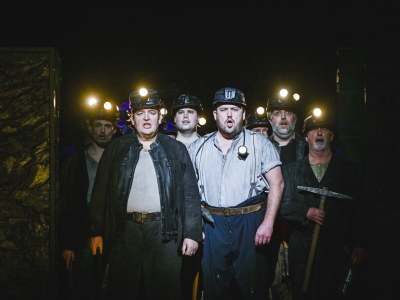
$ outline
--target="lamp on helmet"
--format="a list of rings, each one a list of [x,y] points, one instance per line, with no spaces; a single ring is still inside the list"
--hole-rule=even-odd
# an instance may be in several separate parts
[[[250,130],[256,127],[270,127],[270,124],[267,118],[266,114],[260,115],[256,113],[254,114],[249,114],[246,121],[246,129],[248,129]]]
[[[104,102],[100,101],[96,99],[96,101],[89,101],[89,105],[87,109],[87,115],[88,119],[95,120],[104,120],[115,121],[120,119],[120,114],[118,106],[108,101]]]
[[[309,112],[306,117],[303,124],[303,134],[307,136],[307,133],[313,129],[320,128],[328,128],[332,133],[335,129],[335,123],[336,123],[331,115],[319,109],[313,109],[315,110]]]
[[[142,90],[132,92],[129,97],[130,107],[132,112],[134,112],[141,109],[148,108],[156,108],[158,111],[163,103],[159,96],[157,91],[152,89],[147,90],[145,89],[140,89]]]
[[[291,111],[294,113],[298,112],[297,111],[296,106],[296,100],[292,98],[288,99],[283,99],[272,97],[274,98],[269,98],[267,102],[267,111],[270,112],[274,111],[275,110],[286,110]]]
[[[227,87],[222,89],[221,89],[216,92],[214,98],[213,105],[214,109],[218,104],[232,104],[240,106],[246,108],[246,104],[244,94],[239,90],[235,88]]]
[[[172,105],[172,115],[174,116],[179,109],[187,107],[193,108],[199,113],[203,110],[202,105],[200,101],[197,97],[187,94],[182,94],[176,98]]]

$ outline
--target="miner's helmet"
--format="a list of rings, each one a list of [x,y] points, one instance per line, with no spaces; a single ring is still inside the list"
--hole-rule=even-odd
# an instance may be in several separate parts
[[[120,114],[119,107],[110,101],[106,101],[104,102],[100,100],[95,100],[97,101],[90,102],[88,107],[87,108],[87,118],[90,120],[101,120],[116,121],[120,119]]]
[[[163,120],[165,121],[162,121],[158,128],[161,133],[168,135],[174,135],[176,138],[178,131],[178,130],[174,122]]]
[[[306,135],[310,131],[317,128],[326,128],[333,132],[334,132],[335,128],[335,123],[336,123],[332,115],[327,112],[328,111],[323,111],[317,108],[309,112],[306,117],[303,124],[303,134]]]
[[[246,121],[246,129],[250,130],[256,127],[270,127],[270,124],[267,118],[266,114],[261,115],[255,114],[250,113],[247,118]]]
[[[130,94],[129,98],[130,108],[133,113],[141,109],[148,108],[154,108],[158,110],[160,109],[163,103],[157,91],[153,89],[149,89],[149,90],[143,88],[138,91],[135,91]]]
[[[241,91],[235,88],[227,87],[217,91],[215,94],[213,103],[213,107],[216,108],[217,105],[222,104],[233,104],[242,107],[246,108],[245,96],[244,95]]]
[[[297,112],[297,105],[296,101],[292,98],[286,99],[282,99],[274,97],[268,99],[267,104],[267,112],[271,112],[275,110],[286,110],[295,113]]]
[[[176,98],[172,105],[172,114],[174,117],[176,113],[179,109],[184,108],[192,108],[196,110],[198,114],[199,113],[203,110],[202,105],[200,101],[197,97],[187,94],[182,94]]]

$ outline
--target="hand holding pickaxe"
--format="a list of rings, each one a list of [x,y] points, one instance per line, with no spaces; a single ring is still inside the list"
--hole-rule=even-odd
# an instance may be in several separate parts
[[[310,276],[317,243],[320,229],[320,225],[322,225],[325,216],[324,207],[326,196],[338,198],[348,199],[352,199],[352,197],[345,195],[329,191],[327,187],[325,187],[322,189],[310,187],[298,186],[297,188],[300,190],[306,191],[317,194],[321,195],[319,207],[318,209],[316,208],[310,209],[307,214],[307,218],[315,222],[316,224],[314,228],[313,237],[309,255],[302,291],[305,292],[307,291]]]

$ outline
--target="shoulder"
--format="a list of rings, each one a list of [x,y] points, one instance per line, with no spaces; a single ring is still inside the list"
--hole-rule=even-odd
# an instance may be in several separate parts
[[[178,150],[186,149],[186,146],[182,143],[181,142],[162,133],[158,133],[158,137],[161,145],[166,146],[168,150],[169,149],[173,148],[174,149],[180,149]]]
[[[216,133],[217,132],[213,132],[208,134],[207,134],[197,139],[197,140],[190,144],[190,145],[188,148],[189,153],[192,154],[200,148],[208,139],[212,139],[212,138]]]

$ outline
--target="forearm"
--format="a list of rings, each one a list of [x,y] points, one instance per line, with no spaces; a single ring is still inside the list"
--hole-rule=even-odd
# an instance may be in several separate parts
[[[283,182],[281,183],[275,184],[270,186],[270,189],[268,194],[267,203],[267,208],[264,220],[265,223],[270,226],[273,226],[276,217],[279,209],[282,197],[283,189]]]

